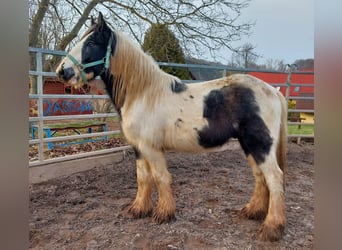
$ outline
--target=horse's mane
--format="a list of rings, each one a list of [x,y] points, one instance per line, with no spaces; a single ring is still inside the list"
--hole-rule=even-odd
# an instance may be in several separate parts
[[[118,85],[113,87],[113,96],[117,99],[118,103],[129,102],[126,104],[130,105],[133,100],[135,100],[145,94],[149,103],[154,103],[162,94],[166,88],[170,88],[170,83],[179,79],[162,71],[152,57],[143,52],[144,51],[119,32],[116,32],[117,43],[111,65],[111,73],[115,76],[116,82],[112,83]],[[125,100],[118,100],[121,98],[125,98]],[[125,95],[129,93],[129,97]]]

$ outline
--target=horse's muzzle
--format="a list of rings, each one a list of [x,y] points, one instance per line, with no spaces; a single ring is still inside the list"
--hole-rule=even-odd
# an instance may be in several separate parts
[[[63,67],[63,66],[58,69],[57,70],[56,72],[58,77],[66,82],[71,79],[71,78],[75,76],[75,72],[73,68],[72,67],[66,68]]]

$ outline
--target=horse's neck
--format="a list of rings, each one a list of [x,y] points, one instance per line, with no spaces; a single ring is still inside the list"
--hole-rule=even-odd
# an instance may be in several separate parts
[[[168,77],[159,67],[153,59],[153,58],[145,54],[142,49],[133,44],[132,42],[125,38],[122,38],[122,41],[119,41],[119,47],[118,54],[116,59],[114,59],[117,64],[117,72],[121,75],[128,85],[132,84],[135,85],[137,81],[139,84],[144,86],[152,84],[151,80],[155,78],[163,78]],[[155,85],[156,83],[152,83]]]
[[[121,38],[118,42],[118,46],[112,61],[111,71],[114,76],[113,86],[112,95],[114,101],[119,107],[115,108],[120,108],[124,104],[129,106],[134,100],[139,100],[139,98],[145,95],[154,95],[147,98],[153,103],[154,97],[155,96],[161,95],[166,87],[166,83],[170,82],[174,77],[162,71],[152,58],[144,53],[141,49],[137,47],[131,42],[124,38]]]

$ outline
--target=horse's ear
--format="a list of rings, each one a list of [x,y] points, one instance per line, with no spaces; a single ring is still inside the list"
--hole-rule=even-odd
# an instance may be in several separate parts
[[[96,24],[95,20],[93,16],[91,16],[91,25],[95,25]]]
[[[101,32],[102,32],[107,29],[108,29],[108,27],[105,21],[101,12],[99,12],[99,14],[97,22],[97,30]]]
[[[102,12],[99,12],[98,19],[98,23],[101,23],[99,22],[104,21],[103,15]]]

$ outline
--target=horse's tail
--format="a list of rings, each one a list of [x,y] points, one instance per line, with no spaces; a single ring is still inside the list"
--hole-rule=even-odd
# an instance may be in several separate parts
[[[283,180],[284,190],[285,188],[285,182],[286,162],[286,155],[287,135],[287,104],[286,100],[279,90],[277,93],[279,98],[281,102],[281,121],[279,133],[279,138],[277,148],[277,161],[279,166],[283,173]]]

